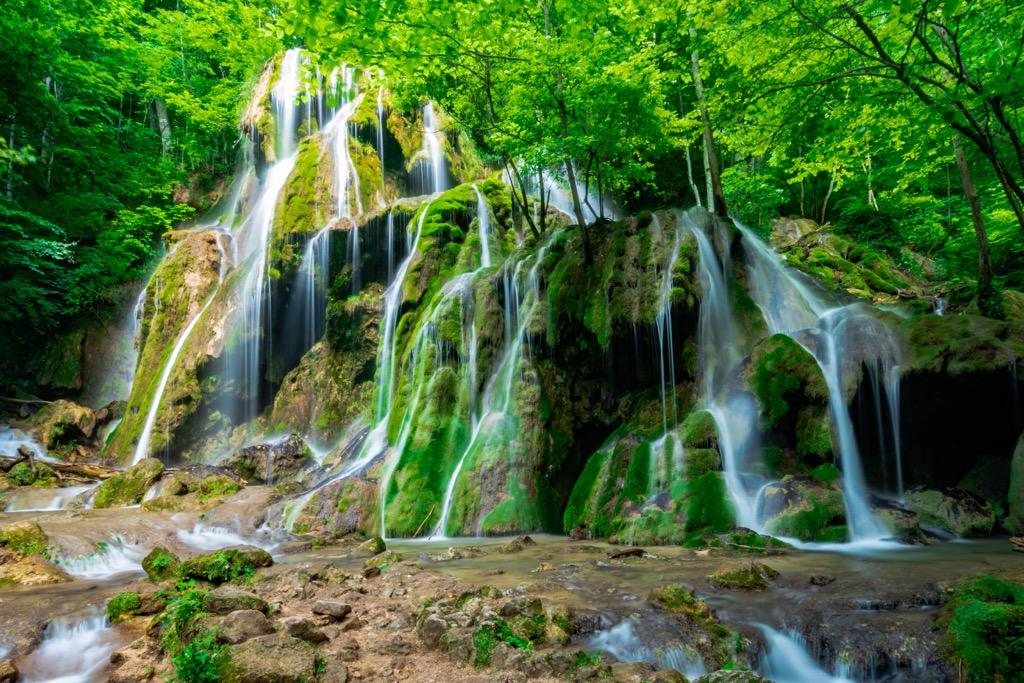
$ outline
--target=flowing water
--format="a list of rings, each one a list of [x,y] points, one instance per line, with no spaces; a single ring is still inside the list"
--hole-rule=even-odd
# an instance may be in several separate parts
[[[472,187],[477,197],[477,212],[478,230],[481,249],[481,268],[487,268],[491,266],[491,257],[489,241],[490,227],[491,218],[490,213],[490,208],[483,194],[482,194],[475,183]]]
[[[445,139],[436,116],[433,103],[428,101],[423,107],[422,112],[423,134],[423,146],[421,154],[425,161],[420,163],[422,179],[423,194],[435,194],[446,191],[449,187],[446,163],[444,152]]]
[[[73,576],[85,579],[109,579],[116,576],[132,573],[142,573],[141,561],[150,550],[136,543],[131,543],[118,536],[114,536],[109,541],[101,543],[98,550],[89,554],[70,559],[57,558],[56,563]]]
[[[775,683],[807,683],[811,681],[823,683],[853,683],[853,679],[834,675],[825,670],[809,653],[806,642],[797,634],[790,630],[779,631],[764,625],[758,625],[764,634],[769,650],[762,660],[758,671]]]
[[[106,679],[104,671],[114,650],[123,645],[123,638],[109,625],[106,615],[96,615],[77,621],[61,618],[54,621],[46,628],[43,642],[28,658],[19,664],[22,683],[97,683]]]
[[[48,511],[64,510],[69,502],[80,495],[96,488],[98,483],[84,486],[75,486],[53,489],[22,487],[15,489],[8,502],[5,512]]]

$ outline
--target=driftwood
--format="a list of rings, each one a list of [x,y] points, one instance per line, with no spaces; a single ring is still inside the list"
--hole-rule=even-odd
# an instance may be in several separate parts
[[[43,400],[39,399],[19,399],[8,397],[0,397],[0,401],[22,404],[52,404],[52,401]]]
[[[630,557],[641,557],[645,555],[645,550],[637,547],[630,548],[616,551],[610,551],[608,554],[609,559],[620,559]]]
[[[94,480],[99,479],[106,479],[121,472],[121,470],[103,465],[87,463],[82,464],[62,463],[45,463],[62,478],[68,477]],[[13,458],[0,455],[0,471],[8,471],[21,462],[28,461],[34,465],[34,457],[23,455]]]
[[[1010,537],[1011,548],[1013,551],[1020,552],[1024,553],[1024,537]]]

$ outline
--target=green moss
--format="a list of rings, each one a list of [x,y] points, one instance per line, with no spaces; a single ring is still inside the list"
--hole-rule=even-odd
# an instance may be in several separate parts
[[[134,505],[140,503],[146,492],[157,480],[163,471],[163,464],[154,458],[146,458],[122,473],[109,478],[101,483],[94,498],[94,508],[101,508]]]
[[[503,642],[513,648],[529,651],[533,648],[531,641],[516,635],[507,622],[501,619],[496,619],[482,625],[476,629],[472,637],[473,650],[472,661],[475,667],[480,668],[490,667],[491,661],[491,653],[496,645]]]
[[[686,483],[683,496],[686,512],[685,530],[690,533],[724,533],[731,530],[735,525],[735,513],[723,477],[718,472],[709,472]]]
[[[830,484],[837,481],[840,476],[838,468],[832,463],[825,463],[817,467],[809,473],[810,477],[818,480],[824,483]]]
[[[123,592],[110,599],[106,606],[106,612],[112,623],[117,623],[137,614],[142,606],[141,598],[138,593],[130,592]]]
[[[792,402],[810,401],[826,403],[829,395],[827,385],[814,358],[788,336],[777,334],[759,344],[752,353],[750,385],[762,408],[762,416],[767,426],[774,426],[790,413]]]
[[[180,563],[179,559],[169,550],[162,546],[157,546],[143,559],[142,566],[148,577],[151,581],[158,582],[169,580],[176,577]]]
[[[1024,660],[1024,585],[988,575],[961,583],[955,587],[953,597],[945,608],[942,622],[945,626],[948,646],[947,658],[954,667],[967,675],[969,681],[1019,681],[1020,662]]]
[[[680,427],[684,448],[708,448],[717,449],[719,440],[717,425],[712,414],[708,411],[700,410],[687,415]]]
[[[797,421],[795,434],[798,453],[805,457],[805,462],[812,463],[830,458],[833,454],[833,445],[829,415],[826,407],[819,405],[805,406],[800,412]]]
[[[650,594],[648,599],[671,611],[691,611],[700,601],[696,598],[680,584],[670,584],[653,590]]]
[[[195,579],[217,584],[251,577],[257,568],[273,565],[272,557],[265,551],[255,548],[238,549],[234,548],[226,548],[194,557],[181,563],[178,569],[178,577],[182,580]]]
[[[845,523],[845,507],[842,493],[834,484],[826,486],[810,480],[798,480],[803,499],[797,507],[789,507],[768,523],[768,531],[771,535],[794,538],[807,542],[840,542],[846,540],[848,533]],[[830,476],[833,472],[825,467],[816,471],[819,476]],[[773,492],[769,491],[766,495],[771,496]]]
[[[769,580],[778,576],[778,572],[771,568],[759,562],[751,562],[750,564],[739,567],[722,570],[712,574],[708,578],[711,584],[717,588],[729,590],[750,591],[762,591],[772,589]]]
[[[38,523],[30,521],[12,523],[0,528],[0,544],[5,545],[16,554],[22,557],[35,554],[48,552],[48,538]]]

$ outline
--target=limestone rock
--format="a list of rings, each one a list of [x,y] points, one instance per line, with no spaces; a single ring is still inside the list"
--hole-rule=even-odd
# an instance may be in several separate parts
[[[138,504],[152,485],[159,479],[164,469],[163,464],[155,458],[146,458],[123,472],[104,481],[98,489],[94,498],[94,508],[104,508],[126,506]]]
[[[203,602],[203,610],[215,614],[227,614],[241,610],[255,610],[265,614],[269,612],[269,605],[266,600],[247,590],[235,586],[225,585],[214,589],[205,595]]]
[[[237,545],[198,555],[182,563],[178,571],[182,578],[191,578],[213,582],[218,584],[251,573],[256,569],[273,565],[273,558],[267,551],[252,545]]]
[[[43,407],[31,420],[31,430],[42,445],[48,449],[74,441],[79,443],[92,441],[96,435],[96,428],[99,422],[93,409],[65,400],[58,400]]]
[[[240,645],[232,646],[229,651],[231,664],[224,678],[226,683],[306,683],[313,680],[316,674],[317,651],[309,643],[289,636],[268,635],[252,639]]]
[[[290,616],[282,620],[282,624],[286,633],[294,637],[314,644],[326,641],[328,638],[310,619],[300,616]]]
[[[40,552],[47,546],[48,538],[37,522],[27,520],[23,520],[0,527],[0,544],[4,545],[17,555],[22,556]]]
[[[764,564],[756,561],[742,566],[734,566],[723,568],[708,577],[713,586],[720,589],[746,591],[757,591],[770,590],[772,586],[770,580],[778,577],[778,572]]]
[[[808,477],[785,477],[779,482],[768,486],[765,491],[763,511],[767,519],[765,527],[771,535],[795,538],[802,541],[841,542],[846,540],[845,508],[842,490],[835,479],[830,475],[822,474],[822,478]],[[823,465],[814,472],[830,467],[834,471],[834,466]]]
[[[441,640],[447,631],[447,623],[442,619],[436,615],[430,615],[421,623],[418,629],[419,636],[429,650],[437,649],[441,645]]]
[[[379,537],[374,537],[360,544],[353,553],[353,557],[372,557],[384,552],[387,550],[385,542]]]
[[[219,467],[230,471],[249,482],[263,484],[296,480],[306,470],[316,464],[311,450],[303,439],[294,433],[276,441],[250,446],[243,448],[220,463]]]
[[[0,585],[13,585],[32,586],[58,583],[70,580],[70,576],[40,555],[30,555],[14,563],[10,563],[0,566]]]
[[[497,549],[498,552],[508,554],[521,552],[525,548],[529,546],[535,545],[536,542],[528,535],[522,535],[517,537],[505,545],[501,546]]]
[[[931,489],[915,488],[906,494],[906,507],[918,513],[923,525],[937,526],[950,532],[959,537],[978,537],[991,535],[995,524],[995,514],[989,505],[977,496],[965,490],[954,488]]]
[[[218,640],[227,644],[236,645],[257,637],[274,633],[274,626],[261,611],[254,609],[244,609],[230,612],[220,622],[216,632]]]
[[[150,580],[157,582],[169,580],[175,577],[180,563],[178,557],[165,547],[161,546],[155,546],[142,561],[142,566],[147,575]]]
[[[756,673],[748,671],[717,671],[712,673],[706,674],[694,680],[692,683],[772,683],[772,681]]]
[[[328,616],[337,620],[343,619],[350,614],[352,610],[351,606],[345,603],[333,601],[325,601],[321,600],[316,602],[312,609],[313,614]]]

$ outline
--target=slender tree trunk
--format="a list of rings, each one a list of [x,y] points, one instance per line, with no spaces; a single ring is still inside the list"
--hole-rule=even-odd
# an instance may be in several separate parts
[[[828,203],[831,195],[834,189],[836,178],[837,170],[834,169],[830,178],[830,183],[822,204],[820,224],[824,225],[826,221]]]
[[[511,180],[510,187],[513,199],[513,204],[519,204],[521,214],[528,224],[535,238],[539,239],[540,235],[532,217],[529,212],[528,199],[527,191],[525,181],[521,176],[514,162],[508,155],[504,155],[504,161]],[[521,197],[515,186],[518,184],[520,188]]]
[[[582,231],[585,261],[586,266],[591,266],[593,263],[593,256],[588,227],[582,211],[582,207],[580,199],[574,171],[571,160],[566,159],[564,165],[565,165],[568,182],[571,190],[577,221]]]
[[[699,53],[695,48],[691,55],[692,70],[697,99],[704,129],[705,148],[707,156],[707,165],[712,195],[709,199],[709,206],[714,206],[714,213],[725,219],[728,214],[720,178],[712,128],[705,98],[703,84],[700,73],[699,60]],[[691,37],[695,37],[696,33],[692,28],[690,32]]]
[[[988,240],[981,208],[979,196],[974,186],[970,170],[964,152],[960,143],[960,134],[954,134],[954,149],[956,161],[967,200],[969,204],[978,247],[979,265],[977,296],[979,304],[984,311],[992,295],[992,268]]]
[[[172,132],[168,113],[165,105],[161,98],[155,97],[152,102],[152,106],[154,113],[153,124],[161,139],[162,150],[165,155],[171,154],[173,149],[172,144]]]
[[[685,148],[688,179],[698,207],[702,207],[701,197],[694,179],[693,174],[690,145],[688,143]]]
[[[709,211],[714,210],[714,195],[712,187],[710,163],[706,142],[704,137],[702,146],[703,154],[704,173],[705,183],[706,204]]]
[[[546,230],[546,218],[549,196],[545,190],[543,169],[541,168],[538,172],[539,201],[540,207],[538,219],[540,233],[543,234]]]

